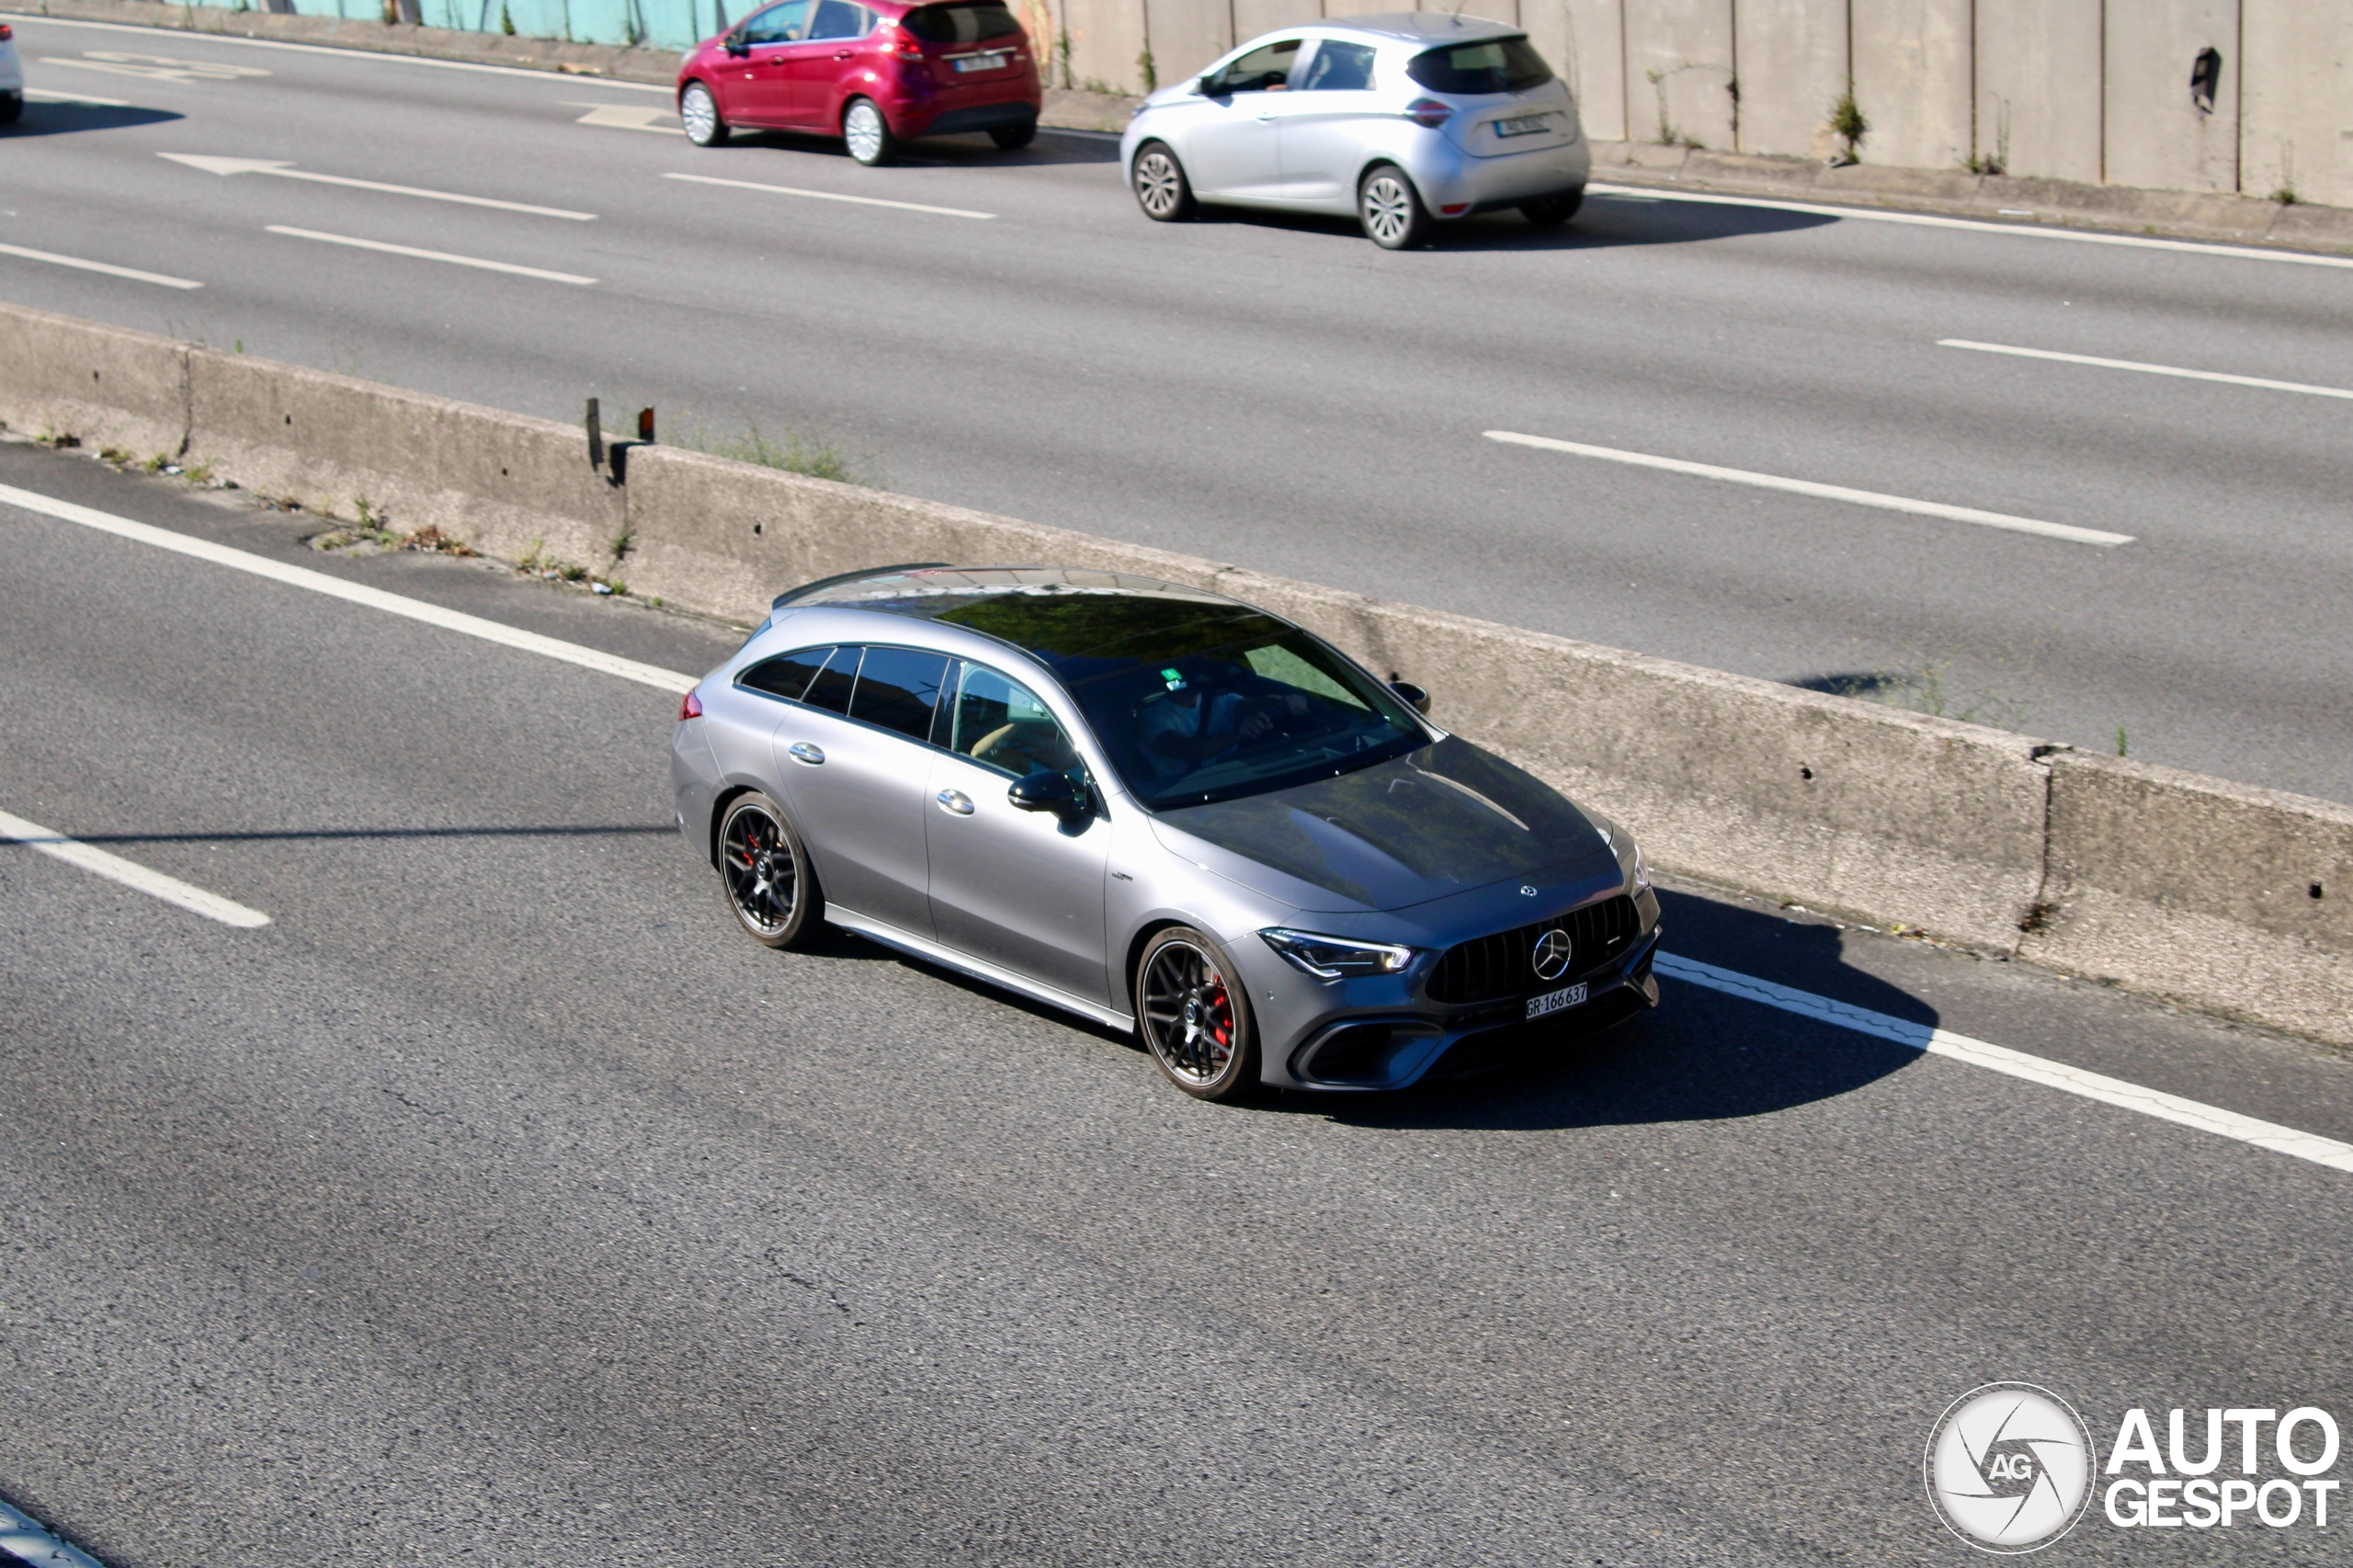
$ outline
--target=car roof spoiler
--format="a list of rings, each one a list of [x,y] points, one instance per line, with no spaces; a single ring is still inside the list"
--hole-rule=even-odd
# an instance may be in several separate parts
[[[868,568],[818,579],[786,591],[772,601],[771,611],[779,610],[804,597],[830,588],[868,578],[915,571],[949,568],[951,563],[927,562],[903,563]]]

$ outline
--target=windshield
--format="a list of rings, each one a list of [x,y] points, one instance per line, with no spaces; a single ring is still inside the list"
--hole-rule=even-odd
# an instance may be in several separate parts
[[[1368,767],[1429,744],[1430,734],[1394,695],[1311,635],[1247,607],[1207,599],[1097,594],[994,594],[938,617],[1028,648],[1055,670],[1130,790],[1149,808],[1165,809],[1256,794]]]
[[[1405,66],[1409,78],[1430,90],[1454,95],[1473,96],[1524,91],[1552,80],[1552,70],[1523,36],[1437,49],[1416,57]]]

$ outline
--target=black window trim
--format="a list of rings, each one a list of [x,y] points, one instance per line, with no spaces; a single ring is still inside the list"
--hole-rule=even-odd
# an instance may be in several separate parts
[[[835,652],[855,647],[859,653],[861,676],[865,652],[879,648],[938,656],[953,666],[942,681],[941,699],[961,688],[962,654],[934,647],[882,642],[859,641],[813,643],[773,652],[743,666],[731,680],[733,688],[766,699],[799,708],[920,746],[945,751],[949,748],[936,738],[943,702],[935,701],[931,736],[920,739],[888,726],[812,704],[801,699],[788,698],[745,682],[745,674],[775,660],[820,648],[829,648]],[[854,678],[851,701],[856,701]],[[833,661],[829,658],[824,668],[830,668]]]

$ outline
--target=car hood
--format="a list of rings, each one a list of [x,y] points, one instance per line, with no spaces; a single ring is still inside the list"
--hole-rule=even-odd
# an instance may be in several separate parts
[[[1611,855],[1608,842],[1591,817],[1534,777],[1461,739],[1452,737],[1376,767],[1244,799],[1165,812],[1154,819],[1154,831],[1165,846],[1205,868],[1302,911],[1396,910],[1512,879],[1549,880],[1574,862]]]

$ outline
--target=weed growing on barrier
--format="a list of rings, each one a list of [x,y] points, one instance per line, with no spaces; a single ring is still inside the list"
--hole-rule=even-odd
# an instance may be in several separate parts
[[[709,428],[689,415],[679,420],[677,444],[716,456],[820,479],[880,489],[880,478],[870,470],[868,456],[850,453],[830,437],[788,426],[774,439],[748,420],[742,435],[723,434]]]
[[[1832,106],[1828,122],[1831,130],[1844,143],[1844,162],[1852,164],[1859,161],[1859,146],[1869,133],[1869,124],[1850,87]]]

